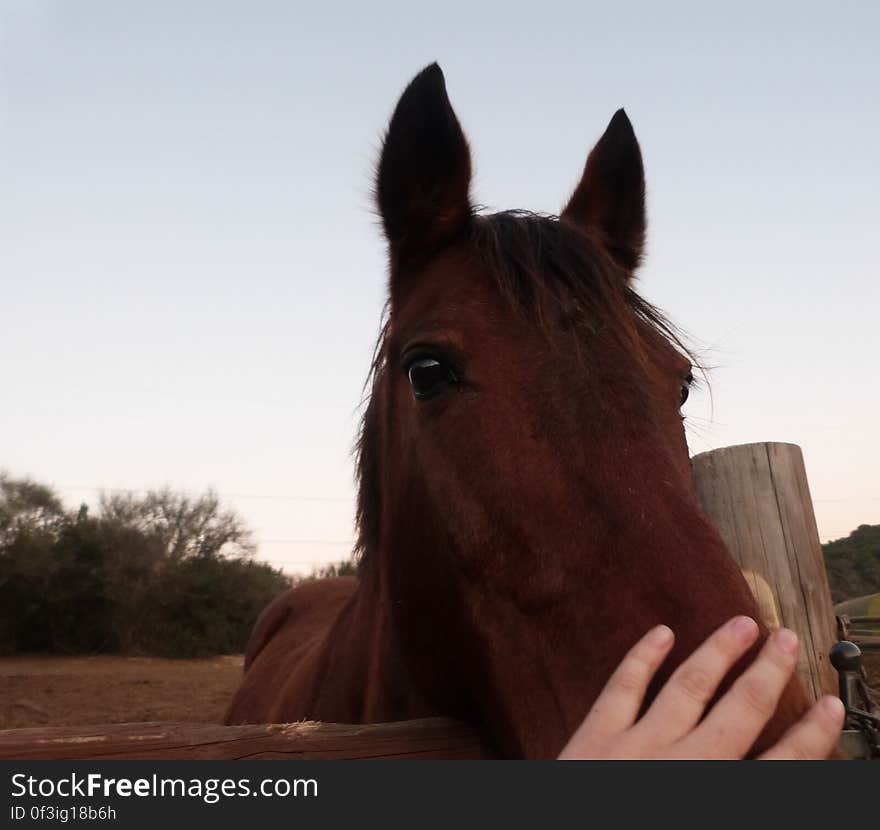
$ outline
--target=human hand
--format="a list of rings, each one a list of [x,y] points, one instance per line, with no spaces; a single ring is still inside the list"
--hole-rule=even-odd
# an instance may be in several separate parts
[[[563,760],[606,759],[743,759],[770,719],[797,663],[798,643],[795,633],[784,628],[773,632],[752,664],[732,685],[701,721],[706,706],[727,672],[758,638],[758,626],[749,617],[735,617],[716,631],[676,669],[642,718],[636,721],[649,683],[673,646],[674,634],[666,625],[653,628],[625,656],[582,723],[558,757]],[[827,758],[837,744],[845,713],[841,700],[825,695],[778,742],[759,757],[765,760],[806,760]]]

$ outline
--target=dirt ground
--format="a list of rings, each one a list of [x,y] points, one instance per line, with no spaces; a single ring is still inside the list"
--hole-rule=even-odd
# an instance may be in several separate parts
[[[0,659],[0,729],[35,726],[85,725],[98,723],[160,721],[197,722],[221,722],[225,708],[239,681],[242,669],[242,656],[226,656],[202,660],[169,660],[154,658],[106,656],[84,657],[56,657],[26,656]],[[880,653],[865,656],[865,662],[873,688],[880,692]]]
[[[20,656],[0,659],[0,729],[36,726],[86,725],[98,723],[160,721],[197,722],[221,722],[226,706],[238,684],[242,670],[243,657],[237,655],[198,660],[172,660],[144,657],[98,656],[90,657]]]

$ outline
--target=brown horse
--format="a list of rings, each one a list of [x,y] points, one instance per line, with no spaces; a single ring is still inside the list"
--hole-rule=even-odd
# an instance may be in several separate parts
[[[390,312],[380,338],[359,445],[359,576],[303,584],[277,599],[260,617],[248,645],[245,676],[227,714],[228,723],[293,721],[376,722],[446,714],[474,724],[500,755],[537,758],[556,756],[626,651],[652,625],[665,622],[677,632],[677,644],[652,690],[719,625],[735,614],[759,614],[745,581],[695,499],[680,408],[688,394],[692,365],[670,326],[632,287],[645,231],[644,182],[640,150],[627,116],[619,110],[588,158],[580,183],[558,219],[518,211],[479,216],[470,202],[471,165],[468,145],[447,97],[442,71],[434,64],[418,75],[405,91],[391,120],[378,169],[377,199],[390,251]],[[772,742],[808,708],[803,688],[793,680],[755,750]]]

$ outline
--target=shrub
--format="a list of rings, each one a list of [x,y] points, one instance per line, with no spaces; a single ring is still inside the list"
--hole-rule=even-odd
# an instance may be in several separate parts
[[[253,548],[249,531],[235,512],[223,509],[212,492],[195,499],[166,490],[149,493],[141,499],[130,496],[102,498],[98,517],[91,517],[85,505],[75,514],[65,512],[58,497],[43,485],[0,475],[0,653],[31,651],[60,651],[70,653],[121,652],[187,657],[242,651],[251,628],[260,610],[291,583],[281,571],[251,559]]]

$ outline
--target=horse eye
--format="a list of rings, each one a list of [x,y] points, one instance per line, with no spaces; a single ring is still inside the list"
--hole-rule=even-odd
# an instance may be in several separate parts
[[[689,373],[684,379],[681,386],[681,395],[680,406],[684,406],[689,396],[690,388],[694,381],[693,375]]]
[[[459,381],[454,372],[447,366],[435,359],[426,357],[417,359],[408,365],[407,374],[415,397],[419,400],[427,400],[439,394]]]

